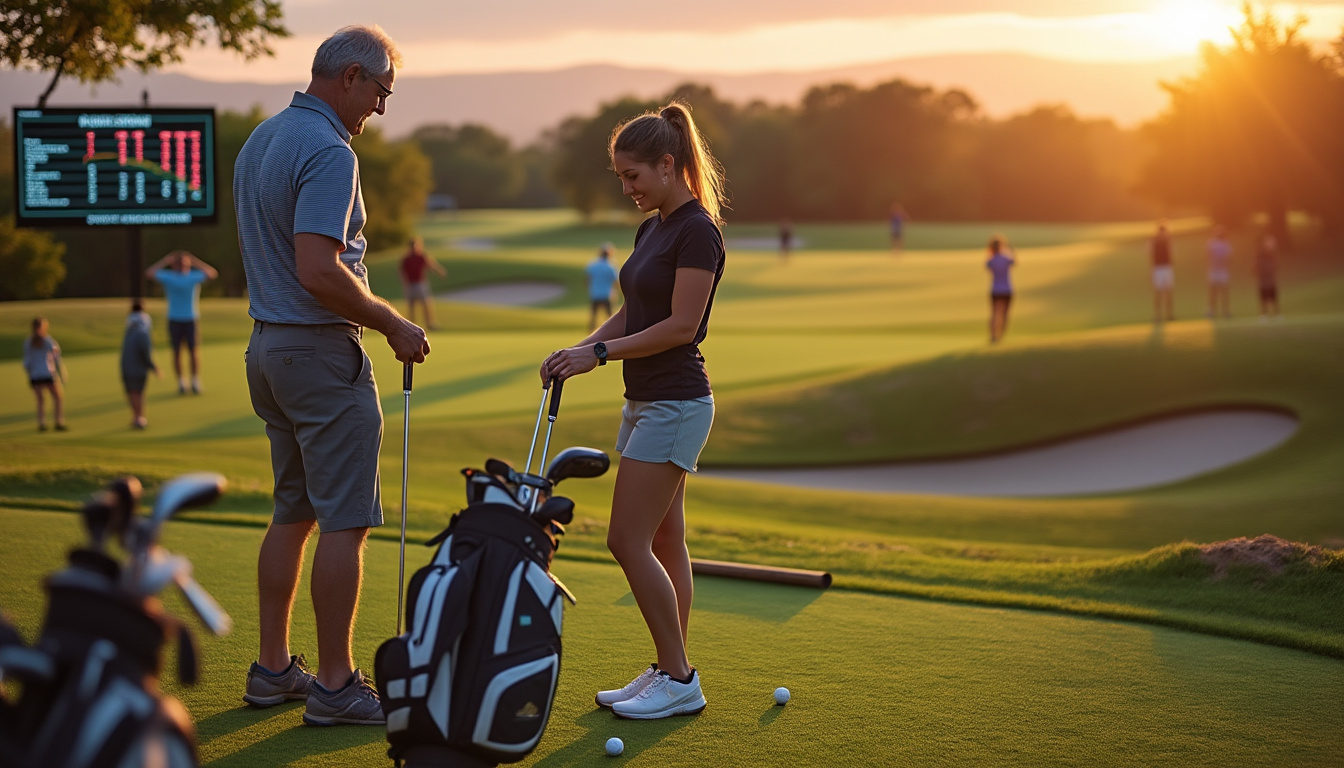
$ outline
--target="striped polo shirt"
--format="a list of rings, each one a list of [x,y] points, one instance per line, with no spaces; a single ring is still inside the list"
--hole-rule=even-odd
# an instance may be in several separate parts
[[[236,159],[233,187],[239,242],[249,295],[249,313],[254,319],[273,323],[309,325],[350,322],[330,311],[302,287],[297,275],[294,238],[299,232],[325,235],[341,243],[340,261],[367,288],[367,270],[362,261],[367,245],[362,233],[365,217],[357,158],[350,146],[350,135],[331,106],[314,96],[296,91],[289,107],[261,123],[252,133]]]

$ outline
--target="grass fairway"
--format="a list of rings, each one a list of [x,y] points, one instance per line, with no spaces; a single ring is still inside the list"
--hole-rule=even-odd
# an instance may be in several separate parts
[[[613,475],[562,487],[580,506],[555,568],[581,599],[567,616],[564,670],[551,726],[529,765],[608,765],[600,745],[613,734],[626,740],[625,760],[678,765],[1336,765],[1344,763],[1344,553],[1344,263],[1306,253],[1285,261],[1282,323],[1255,322],[1248,232],[1234,242],[1233,321],[1203,320],[1202,223],[1177,222],[1177,323],[1152,327],[1145,250],[1149,226],[916,226],[906,254],[890,256],[882,226],[798,226],[805,247],[784,264],[775,253],[733,249],[733,241],[771,236],[771,227],[728,227],[729,262],[705,346],[719,410],[704,464],[806,464],[883,461],[995,451],[1172,412],[1243,404],[1294,412],[1301,429],[1276,451],[1185,482],[1130,493],[1043,499],[982,499],[807,491],[696,477],[688,487],[688,532],[693,556],[830,570],[838,588],[822,593],[700,578],[691,657],[704,671],[710,708],[699,718],[633,725],[592,710],[592,691],[622,683],[647,662],[651,647],[621,576],[603,547]],[[179,398],[165,379],[149,384],[149,430],[134,434],[116,373],[124,301],[109,300],[0,304],[0,358],[13,374],[0,381],[0,604],[31,638],[42,612],[39,580],[78,538],[77,503],[115,473],[136,473],[150,485],[186,470],[222,471],[232,483],[221,503],[169,527],[168,546],[194,559],[198,576],[238,621],[233,636],[205,641],[203,685],[180,693],[199,724],[202,757],[214,766],[376,765],[385,759],[381,730],[299,728],[296,709],[240,710],[241,678],[255,651],[254,554],[269,512],[270,470],[265,436],[248,403],[241,358],[250,326],[243,301],[211,298],[203,302],[205,395]],[[629,243],[632,225],[582,225],[566,212],[483,213],[426,219],[421,234],[451,274],[440,290],[518,279],[554,281],[568,292],[542,307],[503,308],[441,302],[431,358],[415,375],[409,474],[411,540],[436,533],[463,500],[459,469],[496,455],[522,464],[540,393],[535,368],[545,353],[583,337],[587,314],[579,270],[603,240]],[[68,354],[70,433],[37,435],[17,356],[28,318],[44,313]],[[553,445],[611,446],[621,396],[615,365],[569,383]],[[357,637],[357,663],[370,669],[374,650],[395,625],[396,526],[374,533]],[[987,346],[983,241],[1000,229],[1020,251],[1012,320],[1005,345]],[[1197,544],[1266,532],[1302,543],[1280,574],[1243,566],[1216,580]],[[399,366],[376,334],[369,339],[387,418],[382,467],[387,519],[395,522],[401,470]],[[395,251],[370,256],[374,289],[396,296]],[[313,655],[312,617],[301,590],[293,647]],[[151,301],[160,365],[169,370],[162,304]],[[790,686],[795,700],[781,710],[769,698],[776,685]],[[428,558],[411,546],[409,568]]]
[[[1127,623],[879,596],[844,590],[818,591],[706,578],[697,579],[696,652],[710,706],[700,717],[648,723],[620,721],[591,703],[593,685],[618,685],[649,652],[637,609],[615,565],[560,560],[556,569],[581,601],[566,617],[564,667],[550,727],[527,766],[606,765],[603,744],[613,735],[627,743],[624,759],[648,764],[736,766],[789,765],[1154,765],[1221,766],[1332,765],[1344,751],[1344,666],[1336,660],[1245,642]],[[257,623],[249,579],[261,530],[177,522],[166,530],[165,545],[197,556],[197,578],[232,610],[239,629],[228,638],[203,640],[204,683],[186,691],[171,685],[197,719],[203,763],[224,768],[266,765],[378,765],[385,759],[382,729],[345,728],[317,730],[301,726],[299,703],[260,711],[240,707],[241,681]],[[36,569],[59,559],[64,547],[80,539],[76,516],[9,510],[0,519],[0,559]],[[377,644],[375,628],[394,626],[396,544],[379,541],[371,546],[357,659],[367,667]],[[311,648],[315,641],[310,614],[297,613],[294,645]],[[774,707],[770,693],[782,684],[795,694],[787,707]],[[41,604],[26,598],[21,607],[29,633]]]

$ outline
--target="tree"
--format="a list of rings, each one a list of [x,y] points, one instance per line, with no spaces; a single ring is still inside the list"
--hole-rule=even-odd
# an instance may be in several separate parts
[[[612,132],[617,125],[628,119],[657,108],[659,103],[626,97],[600,106],[597,114],[589,118],[575,117],[565,120],[556,130],[553,140],[556,147],[556,162],[553,168],[553,181],[571,205],[580,211],[586,219],[601,209],[622,206],[619,182],[611,169],[608,147]]]
[[[392,246],[408,240],[413,235],[416,218],[424,212],[426,199],[432,186],[430,162],[413,140],[387,142],[379,128],[367,126],[364,131],[351,145],[359,158],[359,171],[367,218],[363,233],[371,250]]]
[[[163,1],[127,0],[0,0],[0,60],[16,68],[35,69],[52,73],[52,79],[37,102],[42,108],[62,77],[71,76],[88,83],[114,79],[119,71],[130,66],[147,72],[182,60],[182,51],[213,36],[222,49],[235,51],[247,59],[274,54],[267,44],[270,37],[287,37],[289,32],[281,23],[280,0],[181,0]]]
[[[1194,203],[1204,206],[1217,221],[1234,226],[1256,213],[1267,214],[1270,229],[1282,243],[1288,243],[1287,213],[1291,209],[1305,210],[1337,225],[1344,207],[1344,131],[1344,86],[1335,64],[1298,36],[1305,17],[1284,25],[1269,10],[1257,15],[1249,4],[1243,6],[1244,19],[1229,48],[1203,47],[1201,72],[1194,78],[1164,86],[1170,95],[1170,108],[1146,129],[1157,150],[1144,175],[1143,188],[1167,203]]]
[[[456,128],[446,124],[420,126],[410,137],[429,159],[432,166],[434,192],[454,196],[460,208],[485,208],[510,206],[523,188],[525,173],[521,157],[514,152],[507,138],[482,125],[466,124]]]
[[[66,267],[62,259],[66,248],[45,232],[37,230],[18,230],[14,225],[15,200],[12,195],[14,187],[13,133],[7,123],[0,121],[0,300],[15,300],[51,297],[66,276]]]
[[[47,298],[53,294],[66,275],[66,268],[62,260],[65,250],[65,244],[56,242],[44,232],[33,230],[21,230],[14,227],[12,214],[0,215],[0,300],[21,300]]]

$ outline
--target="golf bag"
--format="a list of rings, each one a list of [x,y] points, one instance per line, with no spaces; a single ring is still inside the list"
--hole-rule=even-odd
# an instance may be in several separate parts
[[[426,544],[439,546],[431,563],[412,575],[406,603],[404,633],[381,644],[373,666],[386,720],[389,755],[397,765],[491,765],[521,761],[537,746],[548,722],[560,671],[564,602],[575,598],[548,570],[565,524],[572,520],[573,502],[549,493],[563,477],[594,476],[605,471],[610,461],[603,452],[575,447],[557,457],[548,476],[516,472],[504,462],[491,458],[486,470],[464,469],[468,506],[453,516],[447,528]],[[558,386],[552,401],[552,420],[558,405]]]
[[[197,767],[194,726],[183,705],[158,691],[162,648],[171,638],[178,641],[178,677],[185,686],[197,681],[196,654],[191,634],[184,624],[165,612],[155,596],[135,587],[146,582],[128,580],[127,573],[145,572],[131,564],[126,567],[100,549],[102,536],[111,528],[122,534],[134,515],[133,506],[140,485],[132,477],[118,481],[122,494],[103,493],[85,506],[85,521],[98,520],[95,547],[73,549],[66,567],[47,578],[48,609],[38,642],[30,648],[14,633],[0,632],[0,675],[18,682],[22,694],[13,702],[0,702],[0,765],[16,768],[130,768],[150,765],[177,768]],[[142,537],[147,553],[158,546]]]

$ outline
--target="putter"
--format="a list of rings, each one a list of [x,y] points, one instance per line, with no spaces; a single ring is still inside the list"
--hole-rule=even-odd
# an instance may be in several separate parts
[[[413,375],[413,363],[409,362],[404,364],[403,379],[404,406],[403,419],[403,449],[401,503],[401,526],[399,548],[398,593],[396,637],[401,635],[404,592],[404,568],[406,537],[407,513],[408,452],[409,430],[409,409]]]

